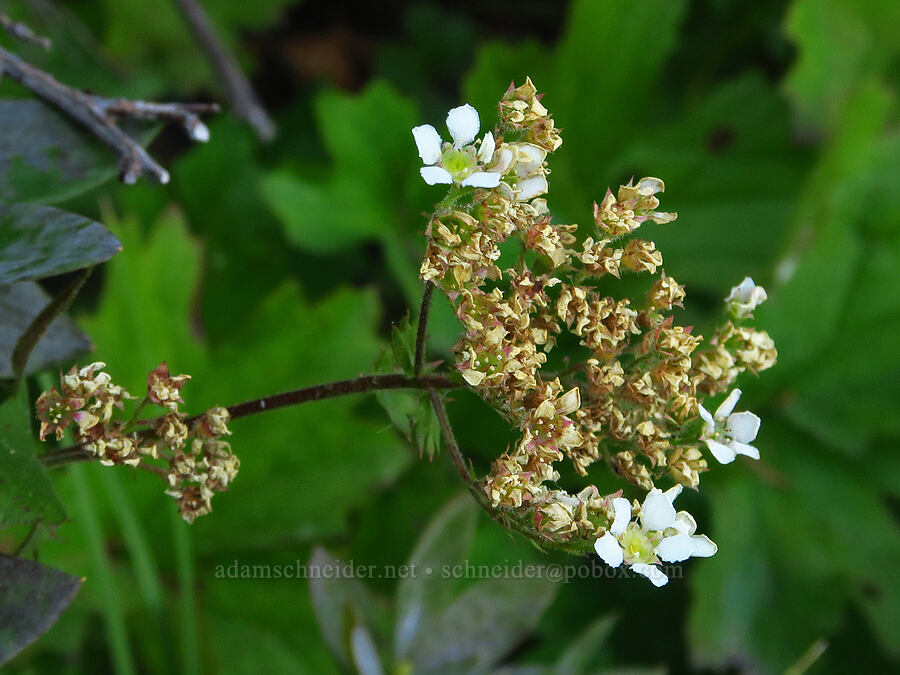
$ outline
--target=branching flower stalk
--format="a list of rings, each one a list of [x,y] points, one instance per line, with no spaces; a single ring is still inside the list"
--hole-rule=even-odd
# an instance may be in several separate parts
[[[753,445],[760,419],[750,412],[731,413],[741,392],[735,389],[713,416],[702,406],[706,398],[728,391],[742,371],[760,372],[774,365],[777,352],[769,335],[747,325],[755,308],[767,295],[748,278],[733,290],[726,302],[727,318],[707,344],[688,327],[676,325],[670,313],[685,300],[684,288],[662,270],[663,258],[653,242],[633,236],[644,222],[671,223],[678,215],[657,210],[664,183],[652,176],[627,183],[594,204],[594,227],[579,238],[577,225],[553,224],[544,195],[549,191],[547,157],[563,143],[552,118],[529,78],[520,88],[511,85],[501,101],[499,126],[480,137],[480,116],[469,104],[452,109],[447,116],[450,143],[428,124],[412,129],[427,184],[450,184],[449,195],[435,206],[427,230],[428,244],[420,276],[448,295],[465,330],[454,348],[455,365],[465,382],[523,434],[519,442],[495,461],[488,475],[476,483],[491,509],[526,528],[531,538],[583,554],[593,550],[611,566],[626,564],[658,586],[668,581],[659,564],[715,554],[716,544],[695,532],[696,524],[688,512],[675,512],[672,502],[684,487],[696,488],[708,466],[703,449],[725,464],[740,454],[759,458]],[[567,456],[581,476],[599,461],[647,496],[630,503],[619,491],[605,495],[592,485],[573,495],[559,487],[555,464]],[[625,274],[653,275],[642,298],[614,298],[603,295],[597,285]],[[564,331],[574,335],[584,349],[584,359],[558,372],[548,372],[547,359]],[[525,253],[514,267],[500,270],[501,246],[514,239]],[[443,424],[448,445],[453,438]]]
[[[403,389],[444,390],[458,388],[460,384],[443,375],[429,374],[413,377],[409,377],[399,374],[375,374],[299,389],[263,397],[225,407],[231,420],[281,408],[346,395],[384,390]],[[50,451],[39,456],[44,466],[55,466],[93,459],[93,455],[80,444]],[[135,422],[150,426],[138,431],[139,435],[153,435],[153,424],[159,420],[139,420]],[[184,418],[185,425],[191,425],[199,419],[201,415]],[[39,418],[44,422],[43,417],[39,411]]]
[[[186,375],[171,375],[165,362],[149,373],[147,384],[147,394],[136,403],[130,416],[125,414],[125,403],[134,399],[123,387],[113,383],[109,374],[103,371],[105,364],[97,362],[80,369],[75,367],[61,377],[60,390],[54,388],[42,394],[36,404],[42,441],[51,433],[60,440],[68,428],[72,428],[76,440],[85,452],[107,466],[125,465],[146,468],[166,480],[166,493],[176,499],[182,517],[189,522],[211,511],[211,500],[216,492],[225,491],[238,472],[240,462],[223,438],[231,434],[227,426],[230,416],[226,408],[214,407],[186,424],[185,415],[178,410],[183,401],[179,391],[190,378]],[[152,422],[144,434],[132,430],[137,416],[149,404],[165,409],[166,413]]]
[[[47,453],[41,459],[48,466],[92,457],[107,465],[141,466],[162,476],[188,522],[210,511],[212,495],[228,488],[240,465],[224,438],[229,419],[344,394],[403,388],[426,390],[456,471],[477,502],[498,522],[544,546],[583,555],[595,551],[609,566],[627,565],[659,587],[669,581],[660,564],[714,555],[717,548],[686,511],[676,512],[673,503],[684,487],[697,488],[708,466],[704,449],[723,465],[742,455],[758,460],[759,452],[753,444],[761,422],[752,412],[733,412],[742,392],[732,386],[743,371],[758,373],[773,366],[778,355],[769,334],[749,326],[755,307],[766,300],[766,292],[747,277],[725,299],[725,319],[709,341],[675,322],[671,312],[685,300],[684,288],[662,270],[663,258],[653,242],[633,236],[643,223],[670,224],[678,215],[657,210],[664,183],[653,176],[629,182],[594,204],[592,229],[579,237],[578,226],[553,223],[545,197],[549,189],[547,158],[563,141],[529,78],[521,87],[510,86],[500,102],[500,124],[480,137],[479,113],[466,104],[448,113],[449,143],[429,124],[412,129],[426,183],[451,186],[429,218],[427,249],[419,272],[425,284],[411,363],[406,374],[377,374],[278,394],[189,417],[178,411],[186,375],[172,376],[164,362],[149,374],[146,394],[126,417],[123,404],[132,398],[95,363],[62,376],[60,391],[52,389],[37,400],[41,439],[73,427],[77,446]],[[495,460],[487,476],[477,478],[456,443],[440,391],[460,387],[462,380],[523,434],[518,442]],[[435,287],[448,296],[464,329],[453,350],[457,377],[424,373],[428,310]],[[606,495],[592,484],[573,495],[560,486],[556,464],[567,457],[582,477],[599,461],[645,496],[642,500],[626,500],[621,489]],[[639,297],[615,298],[603,295],[598,286],[627,274],[650,275]],[[574,335],[584,358],[551,370],[547,360],[563,333]],[[502,271],[498,264],[505,243],[517,242],[520,253],[516,264]],[[146,405],[161,406],[166,413],[152,420],[137,419]],[[730,389],[730,393],[711,414],[704,404]]]

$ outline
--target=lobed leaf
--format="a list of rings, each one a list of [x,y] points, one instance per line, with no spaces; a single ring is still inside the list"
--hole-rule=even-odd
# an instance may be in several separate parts
[[[88,267],[110,259],[121,250],[121,243],[105,227],[83,216],[36,204],[5,204],[0,201],[0,284],[38,279]]]
[[[13,525],[39,523],[50,525],[60,524],[65,518],[65,512],[35,454],[26,387],[20,387],[18,393],[0,404],[0,531]]]
[[[72,602],[83,580],[30,560],[0,555],[0,665],[6,664],[19,652],[34,641],[53,625],[63,610]]]

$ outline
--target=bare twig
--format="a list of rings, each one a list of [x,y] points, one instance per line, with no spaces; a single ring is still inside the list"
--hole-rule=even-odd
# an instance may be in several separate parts
[[[433,390],[458,388],[457,384],[443,375],[434,375],[411,377],[399,374],[384,374],[382,375],[370,375],[286,392],[233,405],[227,408],[233,419],[303,403],[350,394],[393,389],[426,389]],[[46,467],[91,459],[93,457],[77,445],[48,452],[40,456],[41,461]],[[189,425],[201,416],[195,415],[184,420],[185,424]],[[152,425],[155,419],[147,422]]]
[[[0,48],[0,71],[79,122],[99,139],[119,154],[121,178],[125,183],[132,184],[144,173],[151,175],[161,183],[168,183],[169,173],[147,153],[144,148],[116,125],[116,121],[123,117],[158,120],[179,123],[193,140],[204,142],[210,138],[208,128],[199,120],[199,114],[214,113],[220,108],[215,104],[161,104],[107,98],[91,95],[61,83],[47,73],[31,65],[12,53]]]
[[[416,343],[415,347],[414,374],[418,375],[421,371],[424,364],[426,336],[429,311],[434,288],[434,283],[426,280],[419,312]]]
[[[8,33],[15,38],[24,42],[37,45],[48,51],[52,46],[52,41],[48,38],[34,33],[29,27],[22,23],[16,22],[4,15],[0,13],[0,26]]]
[[[251,85],[242,72],[234,56],[225,46],[218,37],[207,14],[197,0],[174,0],[176,4],[214,69],[225,91],[226,96],[236,114],[250,124],[260,138],[267,141],[273,139],[276,134],[276,127],[258,98]]]

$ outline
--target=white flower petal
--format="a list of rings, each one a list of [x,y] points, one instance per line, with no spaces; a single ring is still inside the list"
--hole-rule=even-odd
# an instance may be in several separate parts
[[[624,560],[624,551],[614,536],[607,532],[604,536],[596,540],[594,547],[597,554],[606,564],[612,567],[618,567]]]
[[[659,192],[664,192],[665,188],[663,180],[653,177],[646,177],[641,180],[636,187],[637,187],[640,194],[650,196]]]
[[[472,386],[478,386],[483,381],[486,376],[483,372],[471,369],[467,369],[462,371],[461,375],[466,382]]]
[[[696,522],[692,515],[685,511],[681,511],[676,514],[675,528],[679,533],[691,535],[696,531]]]
[[[494,153],[495,147],[495,141],[492,132],[488,131],[483,138],[477,157],[478,161],[483,164],[486,165],[490,163]]]
[[[736,441],[732,441],[728,446],[737,454],[744,455],[757,460],[761,457],[759,451],[756,447]]]
[[[731,414],[739,399],[742,393],[740,389],[734,389],[716,410],[715,415],[715,419],[720,420],[724,420]]]
[[[437,163],[441,155],[441,139],[436,129],[432,126],[427,124],[414,127],[412,130],[419,154],[424,164],[429,165]]]
[[[756,286],[753,280],[748,276],[738,285],[732,288],[730,294],[726,299],[726,303],[736,299],[741,302],[745,302],[750,299],[753,290]]]
[[[707,432],[712,432],[715,427],[715,422],[713,416],[709,412],[703,405],[699,405],[699,413],[705,424]]]
[[[499,185],[501,177],[498,173],[490,172],[475,172],[462,181],[462,186],[467,186],[485,188],[493,188]]]
[[[544,176],[536,176],[520,181],[516,187],[516,198],[520,201],[527,201],[548,191],[548,182]]]
[[[655,553],[663,561],[672,563],[686,560],[692,556],[695,549],[695,546],[691,536],[686,534],[678,534],[664,538],[657,547]]]
[[[513,152],[509,148],[504,145],[494,153],[494,165],[489,170],[500,173],[501,175],[506,173],[512,163],[514,156]]]
[[[652,582],[655,587],[660,587],[667,584],[668,578],[657,566],[641,563],[637,563],[630,566],[633,571],[646,577]]]
[[[746,412],[735,413],[730,415],[727,420],[726,428],[729,436],[739,442],[746,443],[753,441],[756,437],[761,424],[760,418],[752,412]]]
[[[428,185],[443,184],[453,184],[453,176],[447,171],[440,167],[429,166],[420,168],[420,173],[425,181]]]
[[[730,447],[719,442],[710,439],[705,442],[716,460],[723,464],[727,464],[733,462],[736,456],[735,451]]]
[[[641,520],[642,528],[646,531],[661,531],[674,526],[676,512],[669,498],[657,488],[653,488],[648,494],[642,505],[642,511]]]
[[[536,145],[528,143],[515,143],[517,161],[516,166],[517,173],[520,177],[524,178],[536,171],[541,165],[546,157],[547,153],[546,149]]]
[[[717,545],[705,535],[700,535],[692,537],[694,544],[694,550],[691,557],[712,557],[717,551]]]
[[[480,122],[478,113],[469,103],[449,110],[446,122],[448,129],[456,147],[459,148],[472,142],[477,135],[480,127]]]
[[[673,503],[676,498],[682,493],[683,487],[681,484],[677,484],[664,492],[665,496],[669,499],[669,503]]]
[[[619,497],[613,500],[613,506],[615,514],[614,521],[608,531],[614,535],[622,534],[631,519],[632,511],[631,504],[627,499]]]

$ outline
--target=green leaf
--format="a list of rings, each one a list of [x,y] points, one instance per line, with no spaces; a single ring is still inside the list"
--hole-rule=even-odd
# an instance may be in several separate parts
[[[5,664],[24,648],[33,642],[54,624],[62,611],[72,602],[83,580],[32,561],[0,555],[0,654],[0,665]]]
[[[263,172],[260,147],[252,129],[246,124],[227,118],[210,119],[212,142],[196,146],[173,165],[173,187],[192,231],[204,239],[208,264],[205,268],[204,293],[200,300],[204,324],[213,337],[225,334],[244,323],[260,298],[270,293],[298,268],[289,248],[283,244],[281,223],[268,214],[258,186]]]
[[[456,565],[465,559],[471,547],[476,523],[476,505],[467,493],[457,497],[438,512],[423,533],[411,555],[408,564],[416,573],[400,581],[397,590],[397,616],[394,634],[394,652],[398,659],[407,659],[414,650],[418,637],[432,628],[435,620],[450,604],[457,589],[453,579],[442,578],[441,570],[444,565]]]
[[[891,620],[900,614],[900,594],[882,571],[900,565],[900,530],[875,481],[867,474],[873,470],[845,457],[822,452],[816,442],[775,416],[767,417],[757,444],[763,451],[762,470],[758,476],[738,466],[705,487],[713,520],[710,535],[720,548],[716,556],[691,569],[692,597],[688,628],[698,664],[717,667],[740,660],[764,672],[783,672],[818,638],[829,639],[845,622],[848,602],[854,601],[870,619],[871,626],[889,654],[900,649],[900,635]]]
[[[214,405],[226,405],[292,389],[348,378],[368,371],[382,345],[377,338],[378,302],[372,291],[341,290],[315,305],[304,299],[295,285],[287,285],[265,298],[239,329],[220,336],[205,351],[192,322],[192,310],[199,273],[200,250],[176,216],[159,222],[146,240],[138,234],[136,224],[125,221],[117,226],[126,245],[125,252],[110,263],[98,314],[84,323],[97,343],[96,358],[106,361],[116,381],[137,392],[145,385],[147,371],[165,358],[173,369],[194,376],[183,392],[189,412],[199,412]],[[412,460],[412,455],[396,435],[384,432],[383,422],[358,412],[359,397],[345,397],[286,408],[233,421],[231,444],[242,465],[231,492],[216,497],[213,515],[194,524],[199,550],[231,550],[237,546],[267,546],[273,542],[300,541],[341,532],[349,511],[365,502],[372,491],[392,482]],[[157,509],[164,498],[161,485],[158,494],[148,494],[146,509]]]
[[[109,259],[122,249],[120,242],[103,226],[87,218],[50,207],[32,204],[0,204],[0,284],[43,278],[91,266]]]
[[[509,651],[533,630],[558,591],[558,585],[543,579],[487,579],[470,586],[425,630],[420,634],[411,651],[415,671],[442,674],[476,672],[486,670],[497,664]]]
[[[427,456],[430,460],[440,451],[442,440],[440,425],[427,392],[417,392],[398,390],[376,391],[376,398],[388,414],[391,421],[404,437],[418,449],[420,457]]]
[[[57,317],[70,306],[88,278],[93,268],[85,268],[61,290],[57,294],[53,299],[42,308],[28,326],[17,342],[12,352],[11,363],[13,375],[16,380],[20,380],[24,372],[30,356],[37,345],[45,335]]]
[[[556,663],[554,669],[554,675],[579,675],[586,672],[589,665],[594,659],[596,654],[604,645],[617,621],[617,616],[605,616],[597,619],[582,631],[566,648]]]
[[[26,387],[20,387],[17,394],[0,404],[0,530],[19,524],[41,523],[51,525],[60,524],[65,518],[65,512],[34,452],[34,446],[29,419],[30,415]]]
[[[839,329],[841,314],[849,293],[862,253],[862,248],[857,236],[844,219],[833,219],[825,222],[812,247],[798,260],[789,282],[772,294],[772,299],[756,313],[760,324],[766,326],[775,338],[779,354],[778,373],[782,378],[802,364],[819,358],[821,351]]]
[[[211,619],[208,630],[203,631],[204,651],[214,659],[216,672],[252,675],[261,672],[336,675],[340,672],[339,663],[320,636],[318,624],[307,588],[308,581],[285,575],[281,577],[229,578],[227,574],[205,580],[200,608]],[[306,570],[307,554],[292,548],[275,550],[267,555],[241,553],[239,558],[222,556],[225,567],[248,563],[270,563],[295,572],[298,565]]]
[[[0,285],[0,368],[0,378],[13,378],[12,355],[19,340],[40,312],[53,301],[35,282],[21,282],[8,285]],[[68,316],[56,316],[30,354],[24,370],[25,374],[31,374],[55,364],[68,361],[91,350],[93,344]]]
[[[809,165],[805,154],[791,146],[791,114],[774,87],[757,74],[750,74],[725,83],[696,101],[677,121],[652,127],[640,135],[612,162],[608,174],[614,184],[635,176],[654,175],[664,179],[667,193],[660,195],[663,210],[678,212],[679,220],[663,226],[646,223],[637,235],[653,240],[663,255],[665,270],[690,288],[701,286],[722,297],[747,274],[764,284],[791,229],[794,205]]]
[[[134,91],[129,94],[139,98],[153,97],[160,91],[171,91],[173,87],[180,91],[189,92],[209,87],[212,82],[218,87],[208,60],[174,4],[159,5],[156,11],[148,15],[143,4],[137,0],[102,0],[100,14],[104,18],[102,40],[106,52],[122,67],[142,75],[129,84]],[[260,30],[274,24],[288,4],[290,0],[263,0],[252,4],[252,8],[240,0],[216,0],[202,5],[222,42],[230,48],[240,49],[243,31]]]
[[[646,121],[654,109],[660,71],[674,47],[685,6],[683,0],[654,0],[639,2],[624,0],[577,0],[571,5],[563,37],[552,56],[530,43],[514,49],[490,44],[479,56],[464,89],[472,94],[484,111],[483,124],[493,124],[495,117],[486,115],[486,110],[493,110],[512,77],[519,85],[529,73],[539,90],[548,92],[543,101],[563,132],[564,144],[551,160],[553,174],[550,197],[553,210],[563,220],[583,220],[589,216],[591,201],[602,198],[608,182],[620,179],[603,170],[632,140],[645,132]],[[487,90],[495,92],[488,98]]]
[[[408,375],[414,375],[414,363],[417,334],[418,321],[414,321],[408,314],[401,322],[392,326],[391,337],[391,347],[395,363],[400,370]]]
[[[327,91],[316,99],[316,118],[325,147],[333,163],[322,179],[302,177],[286,170],[275,171],[262,180],[262,194],[273,213],[284,223],[286,234],[293,243],[315,253],[331,253],[353,244],[390,235],[397,231],[397,217],[404,187],[415,175],[416,156],[410,130],[418,122],[415,107],[386,84],[374,82],[359,97]]]
[[[0,100],[0,128],[14,129],[16,133],[4,133],[0,139],[0,200],[23,201],[56,202],[71,198],[104,182],[115,175],[116,155],[83,130],[74,122],[48,105],[36,100]]]
[[[216,663],[216,672],[226,675],[254,675],[261,672],[294,673],[300,674],[308,672],[303,666],[302,661],[281,638],[249,621],[232,621],[217,617],[212,617],[210,636]],[[248,643],[253,645],[252,650],[247,648]]]
[[[896,4],[890,0],[797,0],[791,5],[786,24],[787,31],[797,44],[798,56],[786,80],[786,88],[796,103],[805,123],[831,129],[839,119],[842,109],[859,85],[874,74],[889,74],[896,65],[896,59],[900,51],[900,38],[889,17],[896,20]]]
[[[766,604],[771,595],[771,574],[763,545],[765,534],[756,505],[759,501],[758,486],[741,474],[713,485],[704,485],[704,490],[711,502],[712,526],[707,530],[719,548],[717,555],[691,568],[692,600],[689,610],[688,628],[693,657],[699,665],[710,667],[752,657],[753,652],[752,635],[754,624],[766,609]],[[772,617],[778,617],[777,610],[772,610]]]
[[[420,457],[427,456],[431,461],[440,450],[443,439],[439,421],[429,395],[423,391],[419,396],[415,414],[411,421],[416,445],[419,450]]]
[[[567,20],[566,31],[555,59],[551,110],[565,129],[567,180],[580,177],[597,190],[594,194],[601,196],[596,174],[596,157],[607,159],[615,156],[623,141],[639,130],[654,102],[659,74],[675,45],[686,3],[681,0],[651,0],[637,3],[626,0],[578,0],[572,4]]]

